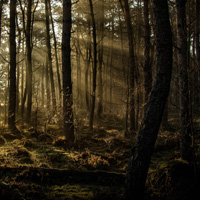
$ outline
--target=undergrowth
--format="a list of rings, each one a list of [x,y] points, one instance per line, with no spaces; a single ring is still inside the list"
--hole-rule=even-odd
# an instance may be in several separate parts
[[[51,124],[46,127],[44,131],[36,131],[32,128],[19,128],[21,133],[17,136],[5,129],[0,137],[0,167],[9,168],[18,168],[23,167],[47,169],[66,170],[91,171],[104,171],[125,174],[131,149],[135,141],[135,137],[125,138],[124,132],[118,119],[113,119],[107,124],[108,119],[103,119],[95,126],[93,131],[90,131],[87,125],[83,123],[77,128],[78,140],[74,147],[68,147],[61,128],[55,124]],[[2,176],[2,180],[13,187],[19,192],[24,199],[45,199],[49,200],[58,199],[64,200],[85,199],[91,199],[95,200],[106,199],[114,199],[116,200],[124,198],[124,186],[105,186],[89,185],[81,183],[79,184],[73,184],[59,183],[52,185],[47,184],[43,185],[36,183],[27,183],[26,180],[20,180],[16,179],[21,172],[16,172]],[[178,189],[175,185],[177,183],[184,188],[180,179],[174,176],[173,169],[177,170],[174,163],[183,163],[178,160],[180,158],[179,149],[179,131],[169,130],[161,130],[155,146],[155,150],[152,158],[147,181],[147,199],[166,199],[169,194],[177,193]],[[186,163],[179,165],[180,169],[186,166]],[[197,150],[197,157],[199,153]],[[24,194],[22,191],[26,191]]]

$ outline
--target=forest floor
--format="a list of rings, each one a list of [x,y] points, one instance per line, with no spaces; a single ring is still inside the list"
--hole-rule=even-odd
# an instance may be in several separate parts
[[[47,126],[44,131],[40,130],[36,131],[32,128],[19,127],[21,133],[15,136],[5,128],[1,128],[0,145],[0,175],[1,179],[0,190],[0,199],[13,199],[38,200],[42,199],[47,200],[103,200],[120,200],[124,199],[124,192],[125,174],[131,149],[134,144],[135,138],[131,137],[128,138],[124,137],[123,123],[121,119],[110,117],[106,117],[97,123],[93,131],[90,132],[86,122],[82,121],[78,127],[76,135],[77,142],[74,148],[68,148],[64,139],[62,130],[58,125],[52,124]],[[154,153],[148,175],[147,182],[146,199],[175,199],[193,199],[191,195],[198,195],[200,185],[197,171],[199,160],[197,159],[197,167],[181,160],[179,153],[179,134],[176,128],[169,128],[169,130],[161,130],[156,144]],[[176,123],[174,119],[170,121],[170,127],[175,127]],[[194,130],[199,130],[198,121]],[[199,146],[198,145],[196,153],[199,157]],[[196,136],[196,143],[200,144],[199,140]]]

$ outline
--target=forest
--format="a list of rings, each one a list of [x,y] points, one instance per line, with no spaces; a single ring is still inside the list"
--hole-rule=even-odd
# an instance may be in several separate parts
[[[200,75],[200,0],[12,0],[0,0],[0,199],[7,200],[135,200],[192,200],[200,197]]]

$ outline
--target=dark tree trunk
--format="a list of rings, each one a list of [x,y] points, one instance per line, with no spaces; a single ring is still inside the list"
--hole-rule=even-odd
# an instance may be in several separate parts
[[[200,22],[199,24],[200,18],[200,0],[196,0],[196,18],[195,33],[195,41],[196,51],[196,55],[197,65],[199,72],[198,74],[200,74]],[[197,96],[198,94],[197,99],[198,99],[197,102],[197,107],[199,107],[200,103],[200,95],[198,92]],[[199,92],[200,89],[200,75],[198,75],[198,86],[197,88]]]
[[[150,60],[150,33],[149,16],[149,0],[144,0],[144,18],[145,34],[145,38],[144,36],[145,42],[145,50],[144,54],[145,58],[144,65],[144,78],[145,96],[145,103],[147,103],[149,94],[150,94],[151,89],[152,85],[152,70]]]
[[[104,35],[104,0],[103,0],[101,4],[101,10],[100,27],[100,36],[99,41],[100,39],[99,51],[98,56],[99,62],[99,66],[98,85],[99,90],[98,95],[99,97],[97,109],[97,117],[100,118],[101,118],[103,110],[103,66],[102,68],[103,62],[103,55],[104,49],[103,51],[104,43],[103,39]]]
[[[88,31],[86,43],[86,50],[85,65],[85,100],[86,106],[88,113],[90,110],[90,99],[89,92],[88,83],[89,75],[88,77],[90,65],[91,55],[91,37],[90,22],[88,24]]]
[[[90,6],[90,11],[92,20],[93,36],[93,56],[94,62],[92,74],[93,75],[92,78],[92,99],[90,111],[89,127],[92,131],[93,127],[94,114],[95,108],[96,92],[96,83],[97,67],[97,50],[96,33],[96,27],[94,15],[93,6],[92,0],[89,0]]]
[[[47,53],[48,63],[50,78],[51,87],[52,99],[53,113],[55,113],[56,109],[56,102],[55,87],[54,83],[53,68],[52,63],[51,50],[50,35],[49,18],[50,13],[49,10],[49,0],[45,0],[45,6],[46,22],[46,39]]]
[[[195,41],[196,45],[196,53],[198,65],[199,71],[200,69],[200,26],[199,28],[200,22],[199,23],[200,19],[200,0],[196,0],[196,23],[195,27],[196,25],[195,29],[196,35],[195,33],[196,37],[195,37],[196,39]]]
[[[43,109],[44,107],[44,97],[45,91],[44,87],[45,73],[45,66],[43,63],[42,68],[42,74],[41,87],[41,105]]]
[[[138,135],[135,145],[132,150],[127,171],[126,186],[126,200],[133,200],[131,199],[139,200],[143,199],[146,178],[150,162],[157,136],[159,130],[166,101],[169,93],[171,77],[172,67],[172,36],[170,23],[169,19],[168,6],[167,0],[152,0],[153,4],[155,27],[155,42],[157,51],[156,55],[157,63],[156,75],[154,83],[145,110],[144,116]]]
[[[46,100],[47,114],[48,112],[47,116],[49,113],[48,114],[49,110],[51,101],[50,91],[49,82],[49,69],[48,62],[48,58],[46,55],[46,61],[45,65],[46,63],[45,68],[45,78],[46,92],[47,99]]]
[[[16,110],[16,43],[15,39],[16,35],[15,25],[16,13],[16,2],[15,0],[11,0],[10,3],[10,65],[9,78],[10,82],[9,99],[8,118],[8,124],[9,128],[13,131],[16,131],[16,126],[15,122]]]
[[[60,104],[61,102],[61,82],[60,73],[58,61],[57,45],[56,34],[55,35],[54,23],[51,10],[51,4],[50,0],[49,1],[49,11],[51,19],[52,30],[53,32],[54,46],[55,54],[56,68],[57,72],[58,84],[59,94]]]
[[[186,14],[186,0],[176,0],[177,17],[177,21],[178,43],[178,62],[179,70],[180,92],[180,140],[181,158],[185,160],[190,161],[192,157],[191,142],[191,125],[189,111],[189,94],[188,79],[188,75],[187,52],[188,54],[187,45],[187,35]]]
[[[32,1],[28,1],[27,18],[26,35],[26,42],[27,60],[27,81],[26,79],[27,83],[27,117],[26,117],[28,125],[31,121],[32,103],[32,55],[31,38],[31,27],[32,5]]]
[[[65,136],[69,143],[73,143],[75,138],[74,135],[73,110],[73,103],[72,90],[71,69],[71,46],[70,48],[71,30],[72,23],[71,14],[71,9],[72,3],[71,5],[71,0],[63,0],[63,23],[62,44],[62,65],[63,85],[63,108],[64,128]]]
[[[2,25],[2,17],[3,9],[3,5],[4,1],[2,0],[0,2],[0,47],[1,45],[1,39]]]
[[[24,62],[22,62],[21,71],[21,112],[20,110],[21,114],[22,119],[23,119],[24,109],[24,104],[23,100],[24,94]],[[25,44],[23,40],[22,43],[22,53],[24,57],[25,53],[24,54],[25,50],[24,51]],[[23,39],[25,34],[24,31],[22,37],[23,35]]]
[[[133,132],[134,132],[136,128],[135,121],[135,104],[134,97],[135,77],[135,65],[134,54],[133,37],[133,30],[131,20],[129,5],[128,0],[124,0],[125,17],[127,28],[129,44],[129,59],[130,77],[129,75],[130,83],[130,93],[129,91],[130,99],[130,131]]]

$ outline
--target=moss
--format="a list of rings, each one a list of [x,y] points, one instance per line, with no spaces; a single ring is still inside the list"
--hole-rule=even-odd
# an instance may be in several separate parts
[[[103,200],[101,199],[108,200],[122,200],[123,198],[123,188],[119,187],[107,187],[103,186],[87,185],[64,185],[60,186],[58,185],[54,185],[56,186],[48,187],[46,190],[46,195],[48,199],[55,200],[59,198],[61,200],[78,200],[76,199],[83,200]]]

